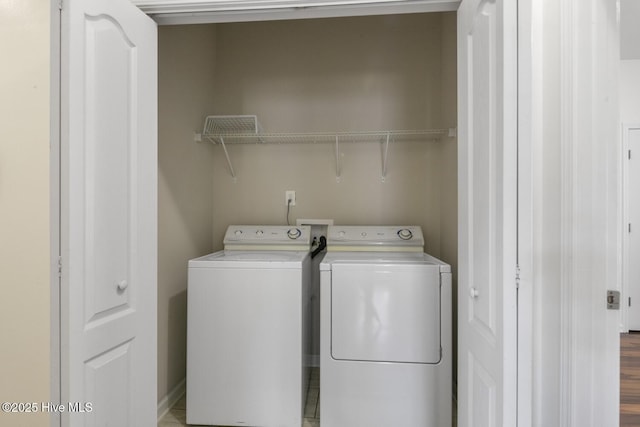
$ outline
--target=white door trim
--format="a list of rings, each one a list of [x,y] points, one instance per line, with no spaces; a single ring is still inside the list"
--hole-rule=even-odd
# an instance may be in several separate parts
[[[59,405],[61,397],[61,344],[60,289],[61,283],[59,261],[61,254],[61,230],[60,226],[61,214],[60,208],[61,198],[61,183],[60,179],[61,167],[61,147],[60,142],[61,116],[60,105],[61,95],[60,91],[61,83],[61,47],[60,43],[61,31],[61,11],[56,2],[50,2],[50,145],[50,272],[50,401]],[[59,412],[53,410],[50,415],[50,427],[61,427],[61,417]]]
[[[534,202],[533,198],[534,162],[533,146],[536,132],[542,127],[539,114],[541,62],[542,55],[539,44],[534,42],[537,38],[542,27],[541,10],[539,3],[531,0],[518,0],[518,168],[518,222],[517,226],[519,279],[517,294],[517,342],[517,370],[518,374],[517,393],[517,427],[529,427],[533,425],[534,344],[533,339],[534,319],[533,260],[534,262],[533,237]]]
[[[574,205],[573,196],[574,190],[573,186],[574,140],[575,115],[574,110],[575,97],[573,84],[575,57],[574,45],[573,6],[573,0],[561,2],[560,32],[561,36],[561,100],[561,170],[561,244],[560,263],[561,267],[560,278],[561,289],[560,314],[561,321],[560,328],[560,366],[565,368],[560,370],[560,425],[572,426],[573,396],[575,387],[573,376],[574,369],[571,367],[575,357],[573,331],[574,296],[573,281],[575,267],[573,261],[573,249],[575,245],[573,238]]]
[[[409,3],[440,8],[441,9],[456,10],[461,0],[416,0],[409,2],[405,0],[132,0],[132,2],[144,12],[151,15],[156,14],[191,13],[214,12],[271,10],[280,9],[295,9],[359,5],[367,7],[378,5],[390,5],[404,7]]]
[[[618,42],[615,29],[616,2],[607,0],[565,0],[560,3],[560,161],[560,275],[558,285],[560,289],[560,388],[559,426],[581,426],[617,425],[619,410],[619,311],[606,310],[606,290],[619,288],[618,271],[619,220],[617,195],[619,159],[617,146],[619,138],[617,86]]]
[[[622,140],[619,159],[620,159],[621,181],[622,181],[621,196],[622,206],[621,211],[621,223],[622,227],[620,228],[622,244],[620,257],[622,261],[622,271],[621,314],[621,323],[620,328],[621,332],[629,332],[629,310],[628,299],[630,290],[629,279],[629,234],[627,226],[630,222],[629,213],[629,163],[626,161],[629,148],[629,134],[632,129],[640,129],[640,124],[634,124],[624,123],[622,126]]]
[[[261,21],[268,20],[318,18],[410,13],[456,11],[461,0],[299,0],[193,0],[189,1],[181,0],[132,0],[144,12],[148,14],[160,25],[193,24],[231,22]]]

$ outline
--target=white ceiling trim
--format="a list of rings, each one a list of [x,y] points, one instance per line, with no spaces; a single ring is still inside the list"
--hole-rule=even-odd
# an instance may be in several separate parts
[[[389,14],[456,11],[460,0],[188,0],[132,0],[132,2],[160,24],[184,24],[249,21],[284,19],[295,19]]]

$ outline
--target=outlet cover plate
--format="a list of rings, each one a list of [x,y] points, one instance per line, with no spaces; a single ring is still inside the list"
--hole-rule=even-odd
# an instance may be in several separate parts
[[[289,206],[289,200],[291,200],[291,202],[290,206],[295,206],[296,204],[296,192],[292,190],[289,190],[285,191],[285,206]]]

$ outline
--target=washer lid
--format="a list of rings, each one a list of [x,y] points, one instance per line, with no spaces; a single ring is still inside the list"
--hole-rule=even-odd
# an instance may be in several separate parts
[[[310,256],[308,251],[243,251],[235,250],[231,251],[225,250],[213,253],[194,259],[190,260],[188,264],[189,268],[290,268],[301,268],[303,261]]]
[[[227,230],[223,241],[225,250],[230,251],[238,250],[245,251],[249,250],[254,251],[309,251],[311,246],[311,231],[309,226],[301,226],[231,225]]]
[[[327,251],[391,251],[422,252],[424,244],[424,240],[421,228],[417,226],[328,226]]]

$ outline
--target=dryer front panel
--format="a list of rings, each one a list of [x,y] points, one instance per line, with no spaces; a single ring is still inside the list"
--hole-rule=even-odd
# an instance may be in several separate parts
[[[360,264],[337,263],[332,265],[331,296],[331,354],[334,359],[343,360],[434,364],[439,363],[441,356],[440,323],[440,274],[438,266],[430,265]]]

